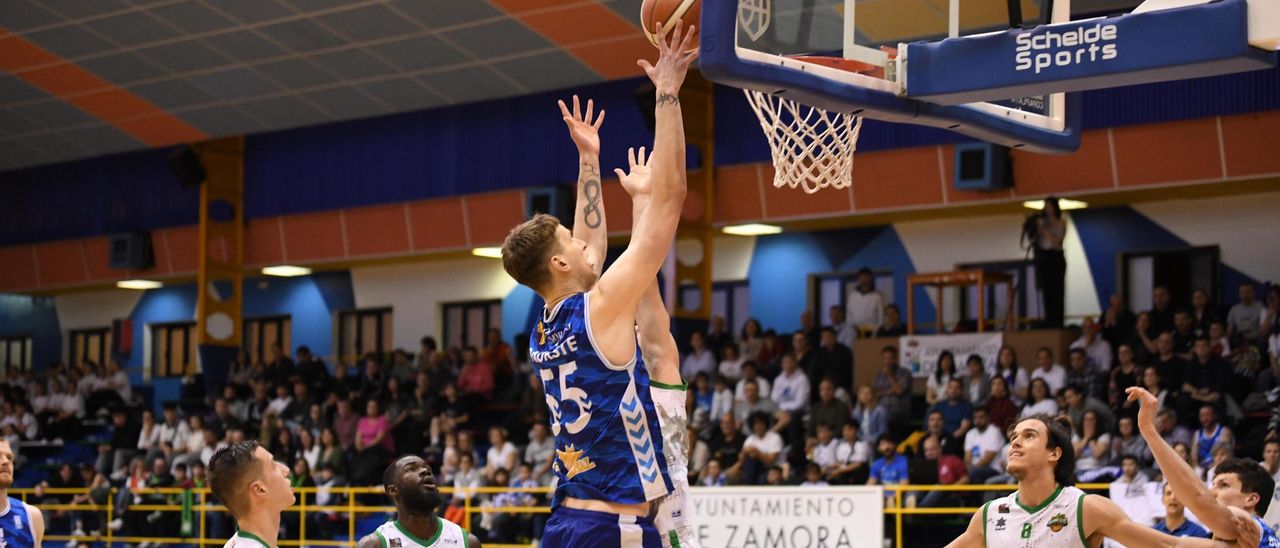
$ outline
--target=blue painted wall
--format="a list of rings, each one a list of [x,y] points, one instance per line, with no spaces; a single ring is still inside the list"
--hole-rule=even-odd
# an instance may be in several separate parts
[[[49,297],[34,297],[22,295],[0,294],[0,336],[10,336],[31,337],[31,364],[33,369],[42,370],[52,363],[61,360],[62,339],[54,300]]]
[[[131,377],[134,384],[141,384],[143,380],[143,369],[151,365],[143,362],[148,349],[145,344],[148,324],[159,323],[191,321],[195,319],[196,297],[196,286],[191,284],[146,290],[140,298],[130,316],[133,326],[133,351],[125,362],[126,368],[132,371]],[[154,398],[153,404],[177,399],[180,394],[181,379],[156,379],[151,382]]]

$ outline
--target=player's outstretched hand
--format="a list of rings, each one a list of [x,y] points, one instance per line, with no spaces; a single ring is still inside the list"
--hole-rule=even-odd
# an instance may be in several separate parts
[[[646,149],[642,146],[637,153],[635,148],[628,148],[629,171],[624,173],[620,168],[615,168],[614,172],[618,177],[625,191],[634,199],[638,197],[650,195],[651,190],[650,177],[651,173],[649,162],[653,156],[646,157]]]
[[[677,21],[673,29],[665,36],[659,37],[658,43],[659,57],[656,66],[643,59],[638,60],[637,64],[644,70],[660,93],[677,94],[685,78],[689,66],[698,55],[698,49],[692,47],[696,29],[691,25],[687,32],[682,32],[682,22]]]
[[[1159,400],[1147,390],[1140,387],[1135,386],[1125,389],[1128,396],[1128,401],[1139,401],[1140,407],[1137,420],[1139,429],[1150,428],[1153,432],[1155,428],[1154,422],[1159,409]]]
[[[594,107],[593,100],[588,99],[585,112],[580,109],[580,101],[578,96],[574,95],[572,99],[573,105],[571,112],[563,100],[559,100],[558,104],[573,141],[581,154],[599,155],[600,143],[598,132],[605,118],[605,112],[602,108],[593,121]]]
[[[1235,529],[1240,535],[1235,546],[1243,548],[1253,548],[1261,545],[1261,527],[1258,526],[1252,515],[1238,509],[1233,509],[1233,517],[1236,523]]]

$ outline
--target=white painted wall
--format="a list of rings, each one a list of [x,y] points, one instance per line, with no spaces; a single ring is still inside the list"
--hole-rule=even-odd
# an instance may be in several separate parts
[[[508,276],[497,259],[468,258],[451,261],[436,261],[371,267],[353,268],[351,273],[355,303],[358,308],[386,306],[394,306],[393,323],[394,346],[413,350],[417,349],[420,338],[425,335],[440,337],[443,331],[442,303],[505,298],[517,283]]]
[[[63,338],[62,359],[67,360],[69,334],[70,330],[106,327],[110,327],[113,320],[128,318],[144,292],[133,290],[109,289],[101,291],[72,293],[55,296],[54,301]]]
[[[1133,208],[1176,235],[1194,245],[1220,245],[1222,262],[1257,280],[1280,281],[1280,260],[1275,251],[1276,242],[1280,242],[1280,192],[1186,200],[1178,200],[1135,204]]]
[[[736,281],[748,279],[747,277],[757,237],[751,236],[724,236],[714,238],[712,255],[713,259],[713,281]]]

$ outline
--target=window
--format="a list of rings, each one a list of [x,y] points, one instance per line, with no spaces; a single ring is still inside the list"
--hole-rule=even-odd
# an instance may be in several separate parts
[[[1038,292],[1034,262],[1029,260],[1011,260],[1005,261],[974,263],[964,263],[957,265],[957,269],[979,269],[991,272],[999,272],[1012,276],[1015,290],[1013,309],[1019,325],[1042,318],[1042,300]],[[1006,285],[989,285],[985,297],[985,308],[994,326],[1002,326],[1009,308]],[[977,320],[977,286],[970,286],[960,293],[960,305],[958,309],[964,311],[961,320]]]
[[[444,348],[474,346],[478,348],[485,346],[486,333],[491,328],[501,329],[502,323],[502,309],[500,300],[487,300],[453,303],[447,303],[443,305],[444,328],[443,339]]]
[[[828,310],[832,305],[845,308],[848,295],[856,290],[857,282],[857,271],[845,271],[841,272],[810,274],[811,311],[815,314],[814,320],[817,325],[830,325]],[[892,270],[871,268],[874,281],[874,289],[881,294],[883,304],[887,305],[895,302],[894,288],[895,284]],[[903,314],[905,322],[905,310]]]
[[[8,336],[0,338],[0,374],[12,366],[24,371],[31,368],[31,338],[26,336]]]
[[[183,377],[187,372],[196,370],[198,361],[197,357],[196,322],[176,322],[172,323],[150,325],[151,337],[150,354],[151,362],[151,378]]]
[[[112,356],[112,343],[111,328],[107,327],[73,330],[69,332],[68,360],[72,365],[86,361],[91,361],[98,364],[105,364]]]
[[[719,316],[725,319],[726,329],[735,335],[739,333],[750,316],[749,306],[750,302],[749,285],[747,280],[716,282],[712,283],[711,310],[711,317]],[[682,308],[686,303],[697,303],[701,296],[699,288],[696,284],[687,284],[680,287],[679,297]]]
[[[269,355],[272,345],[279,343],[287,354],[291,346],[291,317],[286,315],[267,317],[244,319],[243,344],[250,363],[264,363]]]
[[[1141,250],[1120,253],[1120,287],[1126,296],[1130,310],[1137,312],[1151,309],[1152,290],[1157,286],[1165,286],[1169,291],[1173,310],[1190,307],[1191,294],[1196,289],[1205,289],[1214,301],[1221,296],[1220,279],[1220,252],[1218,246],[1206,246],[1159,250]]]
[[[393,312],[391,307],[352,310],[339,312],[338,331],[338,345],[337,354],[342,361],[349,364],[355,363],[365,354],[372,353],[379,355],[389,352],[392,347],[392,316]]]

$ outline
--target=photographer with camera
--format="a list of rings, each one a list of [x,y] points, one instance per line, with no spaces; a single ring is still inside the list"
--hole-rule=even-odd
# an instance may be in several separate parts
[[[1044,328],[1062,328],[1064,321],[1065,280],[1066,265],[1063,249],[1063,243],[1066,233],[1066,222],[1062,214],[1057,197],[1050,196],[1045,199],[1043,210],[1028,217],[1023,227],[1023,238],[1033,248],[1037,282],[1043,298]]]

